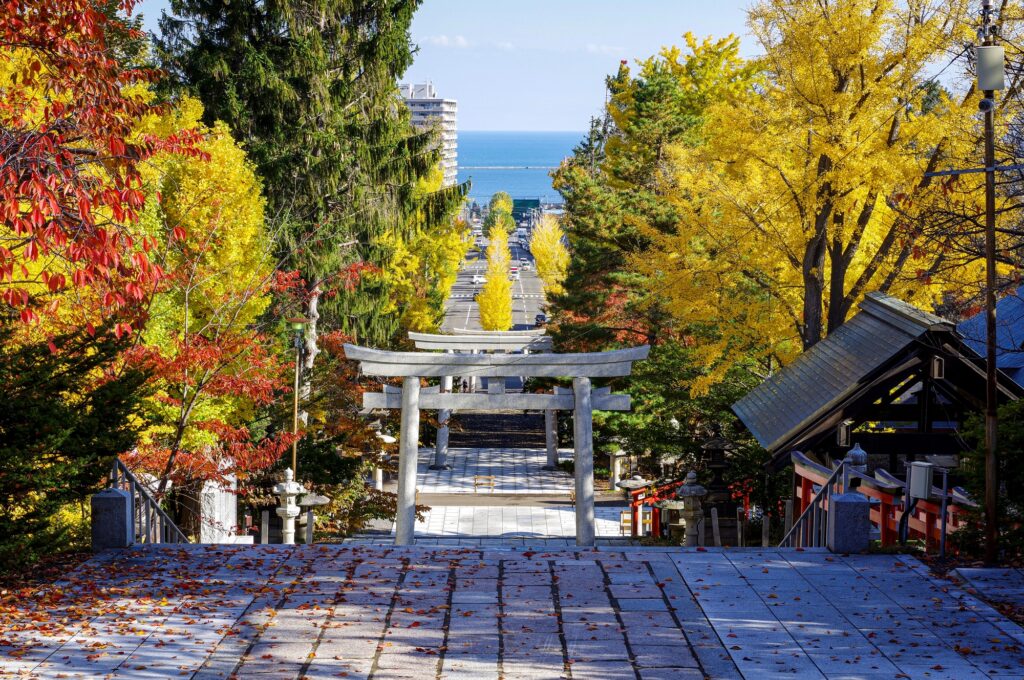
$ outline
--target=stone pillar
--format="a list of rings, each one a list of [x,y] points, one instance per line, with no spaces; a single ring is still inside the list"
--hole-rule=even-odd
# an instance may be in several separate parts
[[[594,478],[592,405],[591,396],[591,380],[586,377],[576,377],[573,381],[574,403],[574,460],[576,503],[575,511],[576,525],[576,545],[581,546],[593,546],[595,542]]]
[[[96,551],[115,548],[126,548],[134,543],[134,500],[129,492],[119,489],[107,488],[91,496],[91,521],[92,549]]]
[[[859,493],[852,492],[830,496],[827,518],[827,548],[834,553],[861,553],[868,549],[870,538],[870,505],[867,497]]]
[[[237,525],[237,478],[233,475],[229,475],[223,484],[216,482],[207,481],[203,486],[199,498],[200,522],[200,543],[234,543]]]
[[[414,539],[416,482],[418,455],[420,377],[410,376],[403,378],[401,426],[400,440],[395,545],[413,545]]]
[[[436,437],[434,461],[429,469],[434,470],[446,470],[450,469],[446,462],[448,450],[449,436],[449,430],[448,423],[451,416],[451,409],[440,409],[438,415],[438,420],[439,426],[437,430]],[[453,376],[443,376],[440,388],[440,394],[452,392]]]
[[[556,470],[558,463],[558,428],[557,411],[553,410],[545,410],[545,432],[547,460],[544,470]]]
[[[471,370],[469,378],[469,389],[470,393],[475,393],[477,390],[477,377],[474,371]],[[470,350],[470,354],[477,355],[477,350]]]
[[[374,469],[374,486],[375,490],[379,491],[383,491],[384,485],[384,472],[382,467],[376,466]]]

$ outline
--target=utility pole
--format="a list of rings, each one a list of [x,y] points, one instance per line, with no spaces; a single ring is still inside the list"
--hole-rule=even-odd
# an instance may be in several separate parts
[[[996,352],[996,273],[995,269],[996,237],[995,174],[996,170],[994,132],[995,90],[1002,88],[1003,49],[994,46],[997,30],[993,22],[993,0],[982,0],[981,46],[978,50],[977,67],[979,88],[984,92],[980,106],[984,119],[985,218],[985,248],[986,270],[985,302],[986,310],[986,402],[985,425],[985,543],[984,556],[986,564],[994,564],[998,558],[998,539],[997,512],[998,490],[997,449],[998,402]],[[998,74],[991,73],[997,58]]]
[[[985,249],[986,275],[985,279],[986,349],[985,464],[985,563],[994,564],[998,557],[998,512],[997,423],[998,391],[996,353],[996,230],[995,172],[1024,169],[1024,165],[997,166],[995,158],[994,116],[996,107],[995,91],[1005,89],[1004,72],[1005,56],[1003,47],[995,45],[999,27],[994,23],[994,10],[992,0],[982,0],[982,17],[978,35],[980,44],[975,48],[978,86],[984,95],[978,106],[984,117],[984,168],[955,169],[925,173],[925,177],[952,176],[985,172]]]

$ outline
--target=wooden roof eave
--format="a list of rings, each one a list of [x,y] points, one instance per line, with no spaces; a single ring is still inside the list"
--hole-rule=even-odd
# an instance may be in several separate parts
[[[815,414],[808,418],[806,426],[789,434],[785,438],[771,444],[767,449],[772,454],[767,466],[773,469],[781,468],[780,461],[784,461],[791,451],[804,448],[808,442],[819,440],[822,435],[835,429],[838,424],[849,417],[848,413],[854,405],[869,397],[873,401],[876,397],[874,392],[884,384],[906,374],[925,362],[917,352],[912,353],[896,366],[886,370],[879,370],[874,376],[870,376],[861,386],[847,392],[842,396],[819,409]]]

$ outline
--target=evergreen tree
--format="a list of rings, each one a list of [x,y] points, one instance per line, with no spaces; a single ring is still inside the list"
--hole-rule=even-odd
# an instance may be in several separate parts
[[[673,46],[642,62],[635,74],[625,62],[607,81],[609,102],[601,117],[593,119],[586,137],[554,174],[554,184],[565,201],[564,227],[572,254],[561,294],[547,294],[554,322],[550,327],[560,351],[595,351],[645,343],[653,345],[649,359],[638,365],[632,376],[614,381],[614,388],[634,395],[633,409],[630,413],[600,415],[594,419],[598,444],[612,438],[633,454],[679,453],[692,465],[699,463],[699,443],[709,436],[712,423],[725,423],[727,435],[744,445],[729,425],[735,420],[727,406],[756,382],[756,377],[738,370],[728,375],[711,395],[690,395],[706,374],[694,341],[705,329],[686,326],[669,315],[661,299],[631,265],[631,260],[648,249],[650,233],[672,233],[680,216],[674,203],[665,194],[673,185],[673,177],[665,172],[674,147],[701,143],[696,134],[705,108],[722,89],[751,81],[753,70],[738,59],[738,41],[734,38],[699,43],[688,35],[689,54]],[[647,473],[661,472],[654,458],[646,460]],[[676,419],[679,430],[669,425]]]
[[[161,18],[162,37],[157,42],[164,65],[178,83],[202,99],[208,124],[223,119],[245,144],[267,187],[268,213],[275,227],[283,267],[301,270],[307,289],[305,315],[312,320],[307,335],[307,368],[316,356],[317,322],[356,333],[364,344],[387,345],[398,330],[400,315],[395,309],[387,276],[350,276],[355,262],[386,272],[391,252],[377,241],[388,230],[403,232],[426,223],[426,229],[449,220],[465,194],[463,187],[446,188],[426,196],[416,196],[416,180],[427,175],[439,160],[436,132],[416,132],[410,125],[408,112],[398,95],[396,83],[413,60],[408,28],[420,0],[285,0],[269,3],[258,0],[172,0],[170,13]]]
[[[38,556],[65,548],[73,537],[68,536],[70,523],[62,521],[65,512],[78,514],[77,504],[87,503],[89,495],[99,490],[116,455],[134,446],[140,424],[137,406],[143,393],[145,374],[135,371],[113,372],[114,362],[128,340],[116,341],[107,328],[98,329],[94,337],[84,331],[54,338],[55,354],[47,342],[23,344],[15,340],[14,324],[10,320],[0,323],[0,384],[4,384],[4,406],[0,411],[0,570],[33,561]]]

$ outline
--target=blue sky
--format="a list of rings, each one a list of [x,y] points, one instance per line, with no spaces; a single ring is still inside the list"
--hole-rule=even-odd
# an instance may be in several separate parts
[[[745,10],[748,0],[456,0],[425,0],[414,20],[412,34],[419,51],[405,81],[432,81],[442,96],[458,100],[460,130],[583,130],[604,101],[604,76],[615,71],[621,59],[633,60],[654,54],[662,45],[682,43],[681,35],[690,30],[698,36],[736,34],[746,36]],[[142,0],[137,9],[145,15],[147,28],[156,31],[156,19],[168,0]],[[744,38],[744,54],[753,54],[756,48]]]

